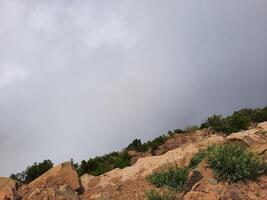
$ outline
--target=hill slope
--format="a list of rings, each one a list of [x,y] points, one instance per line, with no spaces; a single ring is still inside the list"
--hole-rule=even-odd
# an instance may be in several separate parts
[[[267,177],[265,174],[255,181],[239,182],[230,184],[226,181],[218,181],[215,176],[208,163],[204,160],[195,168],[189,169],[189,177],[186,183],[184,191],[173,191],[166,187],[156,187],[149,182],[148,176],[156,171],[163,171],[173,167],[188,167],[191,159],[196,153],[212,144],[231,143],[241,143],[249,147],[249,149],[266,161],[267,157],[267,122],[263,122],[256,127],[248,130],[235,133],[228,136],[211,132],[209,129],[205,129],[191,132],[184,135],[177,134],[167,139],[164,144],[159,147],[160,155],[143,157],[139,158],[133,165],[122,169],[115,169],[99,176],[94,176],[86,174],[79,178],[74,168],[70,162],[59,165],[48,171],[30,183],[22,185],[18,190],[15,183],[7,179],[1,179],[0,200],[14,199],[33,200],[47,199],[60,200],[85,200],[89,199],[110,200],[122,200],[129,199],[134,200],[147,198],[146,192],[150,190],[160,191],[159,193],[166,191],[174,193],[176,199],[204,199],[262,199],[267,199]]]

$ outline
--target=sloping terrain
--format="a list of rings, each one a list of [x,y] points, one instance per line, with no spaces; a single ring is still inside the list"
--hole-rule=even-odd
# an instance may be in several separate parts
[[[146,191],[157,188],[149,183],[147,176],[154,172],[174,166],[183,166],[187,167],[193,155],[211,144],[227,142],[240,142],[245,144],[254,152],[267,161],[267,122],[263,122],[256,127],[245,131],[234,133],[228,136],[213,133],[208,129],[199,130],[188,134],[182,135],[178,134],[166,141],[159,149],[156,156],[141,157],[131,166],[121,169],[115,169],[99,176],[94,176],[86,174],[79,178],[74,168],[70,162],[64,163],[53,168],[27,185],[21,186],[18,190],[14,181],[4,178],[0,178],[0,200],[24,199],[29,200],[88,200],[93,199],[98,200],[123,200],[128,199],[133,200],[146,199]],[[231,184],[222,181],[218,182],[213,173],[206,162],[202,161],[197,168],[190,171],[187,186],[185,192],[177,192],[177,199],[195,200],[193,199],[219,200],[223,199],[248,200],[258,199],[267,200],[267,176],[263,176],[255,181],[240,182]]]

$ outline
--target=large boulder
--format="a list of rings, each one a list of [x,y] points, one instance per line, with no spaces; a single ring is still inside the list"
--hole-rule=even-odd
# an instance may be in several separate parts
[[[241,142],[248,146],[251,150],[258,154],[262,154],[266,152],[267,150],[267,122],[261,122],[263,123],[259,123],[257,127],[252,129],[235,133],[232,134],[227,137],[227,141],[230,142]]]
[[[23,187],[21,187],[19,191],[23,199],[27,200],[50,199],[57,200],[66,199],[70,199],[77,200],[80,192],[81,194],[82,188],[77,173],[75,169],[70,162],[66,162],[61,164],[54,167],[27,185]]]
[[[20,198],[18,194],[17,193],[17,189],[18,185],[16,181],[12,179],[3,177],[0,177],[0,200],[19,200]]]
[[[35,188],[45,186],[54,186],[69,185],[74,191],[79,190],[81,186],[80,185],[79,179],[77,173],[75,169],[72,165],[71,162],[66,162],[64,163],[63,163],[54,167],[33,181],[27,186],[30,188]]]
[[[89,189],[90,185],[89,187],[89,183],[95,179],[95,176],[87,174],[84,174],[84,175],[80,177],[81,183],[83,188],[85,189]]]
[[[18,185],[16,181],[12,179],[4,177],[0,177],[0,191],[8,187],[18,188],[17,187]]]

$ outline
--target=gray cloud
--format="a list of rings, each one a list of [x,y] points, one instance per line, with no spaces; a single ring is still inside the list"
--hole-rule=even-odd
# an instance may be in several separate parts
[[[74,157],[76,161],[122,148],[135,138],[150,139],[171,129],[199,123],[212,113],[220,113],[227,114],[242,107],[257,107],[267,105],[266,80],[267,70],[267,2],[263,0],[255,0],[217,1],[213,0],[191,1],[186,0],[176,1],[81,1],[1,0],[0,5],[0,163],[0,175],[7,175],[21,170],[33,162],[49,158],[57,163]]]

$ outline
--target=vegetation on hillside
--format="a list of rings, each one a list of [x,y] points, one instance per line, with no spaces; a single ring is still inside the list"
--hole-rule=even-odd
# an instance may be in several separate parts
[[[223,180],[231,182],[235,182],[247,180],[252,180],[257,178],[262,175],[267,173],[267,163],[260,157],[255,154],[248,149],[244,144],[240,143],[224,143],[226,144],[214,145],[209,146],[206,150],[202,150],[195,154],[191,160],[189,167],[195,167],[204,159],[206,159],[209,165],[214,172],[218,179],[219,180]]]
[[[221,132],[228,134],[242,130],[244,130],[248,129],[251,124],[254,123],[259,123],[265,121],[267,121],[267,107],[264,108],[250,109],[245,108],[235,112],[232,115],[224,117],[221,115],[213,115],[207,118],[206,122],[202,124],[201,123],[201,128],[206,128],[211,127],[214,131]]]
[[[156,137],[154,140],[146,142],[147,143],[142,143],[140,139],[136,139],[131,143],[127,146],[126,150],[133,150],[138,152],[142,152],[151,151],[152,155],[154,155],[156,150],[157,150],[160,145],[164,144],[167,139],[167,136],[163,135],[162,136]]]
[[[248,129],[251,124],[260,122],[267,121],[267,107],[263,107],[265,108],[249,109],[245,108],[235,112],[231,115],[227,116],[217,115],[213,115],[207,118],[207,120],[199,126],[193,126],[185,128],[185,130],[180,129],[176,129],[172,131],[169,131],[168,136],[164,135],[158,137],[153,140],[142,143],[140,139],[136,139],[126,147],[124,151],[120,152],[115,152],[101,156],[97,156],[86,161],[84,160],[79,164],[72,161],[77,171],[80,176],[86,173],[94,175],[99,175],[107,172],[115,168],[123,168],[131,164],[131,157],[127,151],[148,152],[155,156],[157,150],[159,146],[165,143],[168,138],[175,136],[175,134],[184,134],[195,131],[199,129],[210,128],[217,132],[223,132],[229,134],[242,130]],[[40,163],[35,163],[31,166],[27,167],[28,168],[20,173],[10,175],[12,176],[10,177],[21,182],[29,182],[33,180],[51,168],[53,164],[50,160],[46,160]],[[190,167],[195,167],[203,158],[207,157],[208,151],[204,150],[195,155],[190,163]],[[219,169],[218,165],[214,165],[215,161],[213,162],[213,167]],[[248,155],[241,155],[245,157]],[[237,179],[235,178],[229,178],[232,179]]]
[[[236,182],[244,180],[253,180],[266,173],[267,171],[267,165],[265,161],[255,154],[248,149],[247,147],[240,143],[234,143],[230,144],[216,145],[212,149],[207,155],[207,159],[210,166],[214,171],[216,175],[219,180],[225,180],[231,182]]]
[[[25,170],[20,173],[15,174],[11,174],[10,178],[11,178],[18,181],[22,183],[28,183],[40,176],[47,171],[53,167],[53,164],[51,160],[45,160],[42,162],[38,163],[36,162],[32,165],[27,167],[26,170]]]
[[[200,150],[198,153],[194,154],[189,164],[189,168],[193,168],[197,167],[200,162],[204,159],[206,158],[208,151],[208,149],[202,149],[204,150]]]
[[[94,158],[92,158],[87,161],[83,160],[79,166],[77,168],[78,175],[81,176],[86,173],[89,174],[96,176],[107,172],[115,168],[123,168],[130,165],[131,160],[131,156],[129,155],[127,151],[123,151],[125,152],[113,152],[109,154],[107,154],[103,156],[98,156]]]
[[[150,175],[148,178],[151,183],[157,187],[167,186],[174,189],[178,191],[182,191],[183,190],[188,179],[188,175],[189,171],[187,168],[180,167],[182,168],[177,167],[173,167],[165,171],[160,172],[156,172]]]

